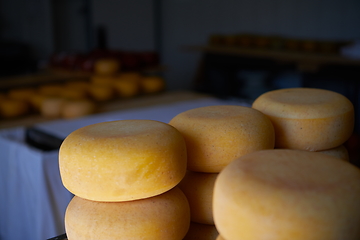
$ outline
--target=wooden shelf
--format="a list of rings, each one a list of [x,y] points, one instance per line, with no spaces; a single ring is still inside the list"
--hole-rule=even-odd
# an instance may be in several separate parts
[[[220,54],[233,55],[256,58],[265,58],[277,61],[286,62],[294,62],[300,65],[307,65],[311,64],[316,66],[323,65],[334,65],[353,66],[360,67],[360,59],[353,59],[342,56],[335,54],[327,54],[300,52],[296,52],[266,49],[246,48],[237,47],[217,46],[208,46],[187,46],[183,47],[183,50],[188,51],[207,53]]]

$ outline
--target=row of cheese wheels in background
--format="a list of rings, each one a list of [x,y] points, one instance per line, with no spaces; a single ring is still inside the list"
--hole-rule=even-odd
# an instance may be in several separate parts
[[[64,186],[76,195],[69,204],[65,217],[66,231],[69,239],[189,239],[278,239],[336,239],[340,236],[356,240],[360,235],[357,227],[360,223],[360,215],[355,203],[360,200],[360,171],[346,160],[346,150],[341,146],[351,135],[354,125],[354,110],[350,101],[340,94],[324,90],[299,88],[273,91],[260,96],[254,103],[252,108],[239,106],[211,106],[189,110],[174,117],[168,124],[149,120],[125,120],[95,124],[76,130],[67,137],[61,146],[59,156],[60,172]],[[330,156],[331,152],[344,153],[345,158]],[[312,225],[316,225],[317,231],[306,231]],[[296,129],[303,130],[300,135]],[[312,152],[323,151],[328,154]]]
[[[0,94],[0,118],[6,119],[20,117],[35,113],[40,114],[45,117],[57,118],[61,117],[66,118],[72,118],[79,117],[90,114],[96,111],[98,104],[116,99],[126,99],[135,97],[144,94],[151,94],[160,92],[165,89],[165,80],[159,75],[146,75],[139,72],[121,72],[116,61],[109,59],[101,59],[96,62],[96,70],[94,74],[87,79],[80,79],[68,80],[60,83],[48,84],[44,84],[36,87],[16,88],[8,90]]]

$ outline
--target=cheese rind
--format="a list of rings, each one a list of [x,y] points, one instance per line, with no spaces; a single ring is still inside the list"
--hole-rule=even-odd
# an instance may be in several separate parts
[[[182,240],[189,228],[190,220],[190,212],[187,200],[185,196],[179,188],[175,187],[167,192],[154,197],[134,201],[116,202],[99,202],[87,200],[76,196],[70,201],[66,210],[65,219],[65,229],[69,240],[87,240],[92,239],[103,240],[126,239],[142,239],[157,240],[161,239],[174,240]]]
[[[230,163],[219,175],[215,183],[213,203],[214,217],[215,224],[220,234],[227,240],[243,239],[248,240],[258,239],[297,240],[309,239],[314,240],[326,239],[330,240],[343,239],[354,240],[360,238],[360,204],[360,170],[346,161],[341,161],[334,157],[319,153],[296,150],[265,150],[248,154]]]
[[[184,193],[188,199],[191,211],[191,219],[193,222],[211,225],[215,225],[214,224],[212,209],[212,200],[214,184],[217,177],[219,173],[205,173],[188,171],[182,181],[178,185]]]
[[[60,148],[59,157],[60,174],[64,185],[69,191],[78,196],[87,199],[97,201],[125,201],[145,198],[157,195],[169,190],[178,184],[186,173],[186,146],[182,135],[173,127],[165,123],[149,120],[121,120],[94,124],[75,130],[65,139]]]
[[[275,137],[273,126],[269,118],[259,111],[249,107],[230,105],[217,105],[192,109],[181,113],[174,117],[169,123],[181,132],[186,142],[188,155],[188,170],[200,172],[218,173],[228,164],[233,160],[241,156],[255,151],[274,148]]]
[[[306,88],[292,88],[288,89],[283,89],[267,92],[257,98],[253,103],[252,107],[262,112],[270,118],[275,128],[275,148],[286,148],[313,151],[323,150],[333,148],[343,144],[350,137],[353,132],[355,122],[354,119],[354,108],[351,102],[344,96],[338,93],[326,90]]]

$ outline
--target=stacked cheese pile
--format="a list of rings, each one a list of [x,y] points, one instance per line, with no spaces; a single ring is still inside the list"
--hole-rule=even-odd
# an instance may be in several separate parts
[[[64,140],[59,153],[59,163],[61,176],[64,186],[76,196],[69,203],[65,216],[65,226],[67,234],[69,240],[85,240],[93,239],[102,240],[125,239],[153,239],[182,240],[188,230],[190,222],[190,208],[185,195],[177,186],[186,173],[186,146],[182,135],[174,128],[168,124],[150,120],[120,120],[95,124],[81,128],[73,132]]]
[[[239,239],[246,240],[265,239],[288,240],[301,240],[305,239],[320,240],[326,239],[330,240],[341,239],[354,240],[360,238],[360,170],[346,161],[341,161],[336,157],[328,155],[327,149],[343,149],[342,145],[351,135],[354,125],[354,110],[350,101],[338,93],[317,89],[297,88],[272,91],[260,96],[253,104],[253,108],[262,112],[272,121],[275,131],[275,147],[280,149],[259,151],[248,154],[234,160],[222,170],[215,182],[213,200],[213,211],[215,224],[220,234],[218,239],[233,240]]]
[[[212,199],[214,184],[219,172],[234,159],[252,152],[261,150],[274,148],[274,130],[270,121],[265,115],[258,111],[249,107],[221,105],[197,108],[180,113],[171,120],[169,124],[179,130],[184,137],[186,143],[188,159],[187,174],[179,185],[187,197],[189,201],[191,213],[191,224],[190,229],[185,239],[190,240],[207,240],[216,239],[218,233],[214,223],[212,207]]]

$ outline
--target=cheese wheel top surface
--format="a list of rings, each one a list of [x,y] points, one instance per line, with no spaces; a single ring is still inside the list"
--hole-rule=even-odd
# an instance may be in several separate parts
[[[186,147],[182,135],[173,127],[165,123],[149,120],[122,120],[118,121],[106,122],[91,125],[81,128],[71,133],[64,141],[60,148],[59,157],[60,172],[64,186],[74,194],[87,199],[98,201],[124,201],[145,198],[160,194],[170,189],[179,183],[186,173]]]
[[[258,239],[297,240],[310,239],[314,240],[327,239],[359,239],[360,235],[360,207],[358,203],[360,199],[360,170],[349,163],[324,154],[297,150],[265,150],[248,154],[230,163],[219,175],[215,183],[213,205],[215,223],[221,235],[228,240],[242,239],[247,240]]]
[[[308,119],[330,117],[348,112],[353,110],[353,105],[346,97],[338,93],[329,90],[310,88],[287,88],[278,90],[270,91],[259,96],[253,103],[253,107],[265,113],[273,116],[285,118]]]

